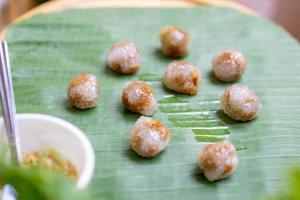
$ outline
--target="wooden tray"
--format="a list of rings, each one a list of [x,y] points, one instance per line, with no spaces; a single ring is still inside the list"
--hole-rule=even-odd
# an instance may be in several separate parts
[[[33,16],[40,13],[44,13],[55,12],[69,9],[80,8],[124,8],[128,7],[143,8],[158,7],[156,8],[177,7],[187,7],[198,6],[199,4],[215,6],[230,8],[238,10],[246,13],[251,15],[256,14],[253,10],[231,1],[223,0],[149,0],[145,1],[135,0],[78,0],[57,0],[55,1],[50,1],[39,6],[29,11],[18,18],[12,23],[16,23],[25,19]],[[4,39],[5,30],[0,33],[0,38]]]

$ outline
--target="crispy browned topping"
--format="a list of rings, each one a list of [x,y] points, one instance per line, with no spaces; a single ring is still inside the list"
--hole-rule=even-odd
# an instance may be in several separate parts
[[[122,98],[123,105],[130,110],[134,112],[139,112],[149,105],[151,103],[151,99],[153,95],[153,93],[151,87],[147,84],[143,82],[139,81],[131,81],[123,91]],[[132,96],[135,95],[135,97]]]
[[[189,62],[185,61],[173,61],[173,62],[169,64],[164,77],[164,83],[166,87],[174,91],[191,95],[195,95],[198,91],[198,89],[200,81],[200,75],[201,77],[199,70]]]
[[[219,158],[223,147],[228,153],[228,157],[230,158],[236,155],[236,151],[235,150],[230,143],[226,142],[217,142],[219,143],[208,144],[205,148],[204,146],[203,152],[201,156],[202,164],[202,168],[206,170],[209,170],[216,169],[217,166],[219,162],[218,162],[220,158]],[[232,168],[231,164],[224,162],[224,169],[227,169],[223,172],[227,171]]]
[[[185,56],[188,52],[188,48],[190,39],[188,33],[178,28],[170,26],[169,26],[162,28],[160,35],[162,48],[162,52],[165,56],[174,57],[180,57]]]
[[[75,182],[78,178],[78,174],[76,169],[74,165],[68,160],[62,158],[59,153],[51,149],[47,149],[49,150],[41,151],[36,151],[32,153],[24,153],[23,158],[23,163],[25,166],[28,165],[41,167],[61,173],[70,179],[70,180]]]
[[[130,138],[130,142],[132,147],[135,152],[141,156],[150,158],[151,157],[157,156],[160,152],[164,150],[170,139],[171,135],[171,134],[168,129],[164,124],[157,120],[151,119],[153,118],[141,116],[137,121],[134,126],[131,132]]]
[[[146,127],[149,127],[149,129],[152,129],[156,131],[161,135],[164,140],[168,140],[170,137],[171,136],[168,128],[158,120],[151,120],[153,121],[149,121],[146,125]]]
[[[70,104],[78,108],[83,109],[95,107],[97,104],[100,88],[99,84],[94,75],[87,73],[83,73],[74,78],[70,83],[68,89],[68,96]]]
[[[148,146],[147,150],[145,151],[141,149],[141,147],[144,143],[144,138],[140,137],[132,137],[131,140],[131,145],[134,150],[135,151],[139,154],[138,155],[148,158],[149,158],[153,157],[157,155],[157,147],[156,145]]]
[[[198,86],[200,82],[200,78],[199,73],[198,71],[192,71],[191,76],[192,83],[192,87],[189,87],[191,88],[187,91],[190,95],[194,95],[197,94],[198,90]]]
[[[238,164],[238,159],[235,148],[234,147],[230,142],[226,141],[221,141],[223,142],[219,142],[211,144],[205,146],[200,155],[198,163],[200,168],[204,173],[207,179],[211,181],[222,179],[227,177],[234,172]]]
[[[260,102],[254,91],[253,91],[249,88],[246,86],[239,84],[234,84],[226,89],[221,99],[222,108],[225,114],[226,114],[233,119],[238,120],[244,121],[248,121],[254,119],[261,108],[262,107]]]
[[[91,76],[91,74],[87,73],[83,73],[79,75],[74,78],[71,82],[69,86],[69,87],[73,87],[84,84],[85,82],[86,84],[87,80],[88,82]]]
[[[214,58],[212,62],[213,66],[213,70],[216,77],[220,80],[224,82],[231,82],[237,80],[244,72],[246,68],[246,63],[245,59],[241,53],[234,51],[228,50],[220,53]]]
[[[119,73],[124,74],[132,74],[138,71],[140,67],[140,53],[138,48],[133,43],[126,41],[122,41],[112,46],[107,58],[107,63],[110,68]]]
[[[220,65],[221,64],[225,62],[233,62],[231,61],[235,62],[235,60],[233,60],[232,52],[230,51],[224,51],[224,52],[220,54],[216,60],[216,64]]]
[[[123,74],[131,74],[136,73],[139,69],[139,65],[132,65],[126,69],[122,66],[124,65],[120,63],[116,63],[112,65],[114,66],[113,67],[115,71],[120,73]]]
[[[175,83],[179,86],[184,84],[185,80],[183,78],[180,74],[176,74],[174,78]]]

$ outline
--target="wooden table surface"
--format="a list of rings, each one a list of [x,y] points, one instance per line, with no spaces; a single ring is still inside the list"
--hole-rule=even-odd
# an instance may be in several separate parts
[[[157,8],[162,7],[190,7],[195,6],[200,4],[224,7],[235,9],[249,14],[256,14],[255,12],[244,6],[228,0],[147,0],[143,1],[139,0],[83,0],[53,0],[55,1],[50,1],[41,5],[36,7],[17,18],[13,23],[16,23],[30,17],[40,13],[45,13],[49,12],[60,11],[73,8],[105,8],[105,7],[109,8],[116,7],[120,8],[125,7],[134,7],[138,8],[147,7]],[[0,39],[4,39],[5,29],[0,33]]]

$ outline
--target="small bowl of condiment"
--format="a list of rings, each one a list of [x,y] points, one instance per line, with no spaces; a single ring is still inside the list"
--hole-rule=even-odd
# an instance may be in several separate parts
[[[17,114],[16,118],[19,130],[20,142],[20,146],[22,153],[22,165],[31,165],[41,164],[46,167],[51,169],[52,168],[60,172],[72,181],[75,182],[78,189],[83,189],[88,185],[92,178],[95,166],[95,155],[91,143],[82,131],[72,124],[59,118],[48,115],[38,114]],[[0,145],[7,143],[3,118],[0,121]]]

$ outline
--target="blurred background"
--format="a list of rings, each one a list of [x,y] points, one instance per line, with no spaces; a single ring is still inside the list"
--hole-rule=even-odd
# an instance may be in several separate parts
[[[300,0],[231,0],[244,5],[254,10],[258,13],[275,22],[283,27],[293,36],[300,42]],[[36,6],[47,1],[48,0],[0,0],[0,31],[8,24],[22,14]],[[67,0],[70,1],[77,1],[75,0]],[[229,0],[222,0],[225,1],[231,1]],[[210,1],[216,1],[212,0]]]

